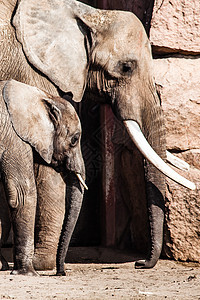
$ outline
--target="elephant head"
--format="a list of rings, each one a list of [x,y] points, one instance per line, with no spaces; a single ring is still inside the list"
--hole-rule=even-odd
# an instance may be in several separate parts
[[[82,184],[85,184],[82,176],[85,177],[84,165],[82,157],[80,144],[81,134],[81,126],[79,118],[74,108],[69,101],[59,97],[55,97],[35,87],[18,82],[14,80],[10,80],[4,85],[3,94],[11,120],[14,129],[20,138],[24,141],[29,143],[39,154],[44,161],[56,169],[56,171],[61,172],[65,175],[68,171],[73,172],[80,178]]]
[[[163,211],[164,205],[165,177],[161,173],[190,188],[195,188],[194,184],[175,173],[164,161],[166,156],[164,119],[158,96],[153,79],[151,47],[144,29],[142,25],[135,15],[129,12],[98,10],[74,0],[42,0],[38,6],[37,1],[29,1],[21,0],[13,20],[18,39],[21,43],[28,61],[49,78],[63,93],[71,89],[77,101],[81,100],[86,87],[97,96],[111,105],[116,116],[123,123],[132,139],[147,160],[145,167],[146,183],[146,192],[148,200],[151,240],[151,246],[147,259],[136,263],[136,267],[149,268],[155,265],[159,257],[162,246]]]
[[[63,228],[61,233],[58,254],[60,258],[65,257],[65,249],[68,245],[76,223],[82,203],[84,188],[88,188],[85,183],[85,170],[82,156],[80,143],[81,135],[81,126],[79,118],[73,106],[66,100],[59,97],[55,97],[37,88],[12,80],[5,82],[3,89],[3,98],[5,102],[13,128],[19,138],[34,148],[39,155],[40,163],[51,165],[57,172],[61,172],[67,184],[67,204]],[[13,208],[17,208],[19,203],[11,201],[10,204]]]

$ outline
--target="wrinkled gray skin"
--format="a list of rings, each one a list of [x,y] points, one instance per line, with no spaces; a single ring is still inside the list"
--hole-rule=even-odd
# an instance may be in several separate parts
[[[74,191],[67,193],[67,201],[71,207],[67,212],[65,218],[66,219],[61,236],[61,242],[59,246],[58,256],[63,255],[63,241],[69,243],[63,237],[67,230],[67,238],[70,239],[78,217],[83,197],[83,189],[74,172],[81,174],[83,178],[85,177],[84,166],[80,145],[81,127],[79,119],[72,105],[67,101],[59,97],[54,97],[34,87],[23,84],[13,80],[0,82],[0,167],[7,199],[10,209],[14,235],[14,267],[13,274],[36,275],[33,265],[34,243],[34,232],[37,197],[36,187],[34,173],[33,160],[38,152],[37,160],[44,164],[50,164],[57,172],[61,172],[64,180],[67,182],[68,189]],[[6,262],[2,256],[2,264],[4,270],[8,267]]]
[[[11,77],[20,81],[34,85],[54,94],[58,93],[57,87],[64,93],[71,90],[75,99],[80,102],[86,88],[102,101],[109,103],[119,120],[134,120],[139,124],[148,141],[161,158],[165,160],[165,140],[163,120],[163,115],[151,73],[152,67],[152,60],[151,51],[148,39],[142,25],[135,15],[129,12],[98,10],[73,0],[19,0],[19,6],[15,12],[16,0],[9,0],[0,5],[0,17],[4,25],[1,28],[1,38],[4,42],[0,45],[0,78],[5,80]],[[48,201],[64,203],[64,188],[61,178],[51,169],[40,166],[37,179],[38,185],[38,205],[40,213],[37,222],[39,229],[37,236],[34,263],[37,268],[50,268],[54,266],[54,255],[53,246],[58,236],[55,231],[52,238],[51,229],[57,227],[51,224],[56,223],[59,229],[62,222],[62,212],[53,210]],[[136,268],[149,268],[154,266],[159,258],[162,246],[163,226],[163,216],[165,181],[164,176],[147,162],[145,167],[146,187],[150,225],[150,242],[149,253],[145,261],[136,262]],[[42,213],[44,209],[51,215],[52,221],[48,223]],[[57,181],[57,189],[52,190],[51,183]],[[10,23],[13,10],[14,14],[12,21],[13,28]]]

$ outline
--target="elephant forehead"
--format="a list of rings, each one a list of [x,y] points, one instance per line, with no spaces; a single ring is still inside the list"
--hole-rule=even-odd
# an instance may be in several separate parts
[[[62,124],[63,122],[64,126],[67,125],[67,126],[72,128],[73,126],[76,130],[80,130],[81,128],[80,120],[76,111],[72,104],[67,100],[59,97],[52,97],[52,99],[54,99],[56,103],[59,103],[59,109],[61,110],[62,116]]]
[[[66,110],[62,113],[62,119],[63,119],[62,123],[63,123],[65,128],[71,133],[69,134],[75,133],[77,131],[81,132],[81,126],[79,118],[75,111],[71,110],[72,111]]]
[[[146,33],[141,23],[134,14],[126,12],[119,12],[118,18],[111,24],[110,24],[109,28],[100,34],[99,37],[100,42],[97,46],[98,56],[107,57],[107,60],[117,60],[120,58],[126,60],[133,60],[141,57],[144,51],[150,51],[149,42]]]
[[[114,52],[119,52],[124,51],[128,56],[132,53],[139,53],[142,48],[148,41],[148,39],[145,32],[144,31],[143,27],[139,26],[139,29],[138,27],[134,27],[132,23],[127,26],[125,26],[119,30],[114,32],[113,39],[113,46]]]

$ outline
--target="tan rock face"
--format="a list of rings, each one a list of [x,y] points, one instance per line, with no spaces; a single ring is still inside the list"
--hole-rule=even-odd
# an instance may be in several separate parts
[[[156,0],[154,5],[152,21],[151,22],[150,38],[151,42],[154,47],[154,52],[181,52],[200,53],[200,20],[199,16],[200,8],[200,0],[164,0]]]
[[[200,58],[179,56],[175,57],[159,59],[154,59],[154,65],[155,77],[160,93],[165,116],[167,144],[167,149],[177,151],[177,156],[189,163],[191,167],[188,173],[176,169],[180,174],[195,182],[197,186],[197,191],[191,191],[184,188],[168,179],[166,193],[166,216],[164,250],[167,256],[177,259],[183,260],[200,261],[200,245],[199,241],[200,237],[200,79]]]
[[[166,208],[164,238],[164,251],[167,256],[174,259],[178,260],[187,261],[187,260],[200,262],[200,246],[199,244],[200,234],[200,187],[197,182],[198,187],[197,191],[188,191],[187,189],[179,187],[174,183],[167,179],[166,204]],[[188,178],[195,181],[200,183],[200,170],[192,167],[190,172],[183,172],[179,171],[179,173]],[[198,152],[196,158],[200,159],[200,155]]]
[[[181,151],[195,149],[200,149],[200,58],[178,56],[180,57],[173,57],[165,59],[154,59],[154,71],[156,82],[160,90],[163,108],[165,112],[167,137],[167,145],[168,149],[179,150]]]

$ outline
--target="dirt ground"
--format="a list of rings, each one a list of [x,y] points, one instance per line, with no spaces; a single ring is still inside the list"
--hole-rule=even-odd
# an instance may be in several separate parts
[[[66,263],[66,277],[55,277],[55,270],[51,271],[39,272],[39,277],[17,276],[10,275],[10,271],[0,272],[0,299],[14,299],[18,300],[27,299],[71,299],[131,299],[179,299],[183,300],[192,299],[200,299],[200,265],[195,263],[184,263],[160,259],[157,265],[153,269],[145,270],[134,270],[134,259],[136,258],[129,254],[115,250],[100,248],[71,248],[68,255],[68,263]]]

